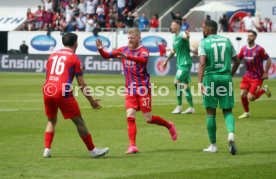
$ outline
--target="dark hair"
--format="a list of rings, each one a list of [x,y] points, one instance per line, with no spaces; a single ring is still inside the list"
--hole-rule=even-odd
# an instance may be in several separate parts
[[[256,31],[250,30],[248,30],[248,33],[253,33],[256,38],[257,36],[257,35]]]
[[[183,23],[179,20],[175,20],[171,21],[174,22],[181,26],[182,24]]]
[[[75,43],[77,41],[78,37],[75,33],[65,33],[62,37],[62,42],[64,46],[67,46],[72,47]]]
[[[208,20],[205,22],[205,26],[210,28],[210,30],[211,28],[213,32],[217,32],[218,26],[216,22],[212,20]]]

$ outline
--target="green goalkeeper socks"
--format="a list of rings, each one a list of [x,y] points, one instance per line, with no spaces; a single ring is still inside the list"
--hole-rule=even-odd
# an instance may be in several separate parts
[[[215,144],[216,142],[216,119],[214,115],[207,115],[207,128],[208,134],[211,144]]]
[[[189,87],[187,87],[185,91],[185,93],[186,99],[189,105],[189,106],[193,108],[193,101],[191,92]]]
[[[235,129],[235,122],[234,117],[232,113],[233,112],[231,112],[224,114],[224,115],[226,126],[228,133],[233,133]]]
[[[180,84],[175,83],[176,93],[177,98],[178,106],[182,106],[182,89],[180,89],[180,86],[179,87],[176,85],[180,85]]]

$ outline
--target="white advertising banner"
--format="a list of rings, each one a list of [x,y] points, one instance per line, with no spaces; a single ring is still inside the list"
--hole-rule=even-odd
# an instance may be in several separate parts
[[[29,47],[29,54],[50,54],[52,51],[57,50],[63,47],[60,32],[52,32],[50,36],[45,33],[47,32],[34,31],[30,32],[22,31],[12,31],[8,33],[8,50],[13,49],[18,49],[24,39]],[[95,44],[95,40],[99,37],[102,41],[107,50],[111,50],[115,48],[127,45],[127,34],[120,34],[109,32],[105,32],[99,33],[99,36],[95,37],[92,33],[82,32],[76,32],[79,37],[78,39],[79,45],[76,53],[80,55],[94,55],[98,54]],[[159,56],[159,51],[156,42],[163,40],[167,46],[168,54],[170,49],[172,49],[172,34],[168,32],[153,33],[147,32],[143,32],[141,42],[149,51],[152,56]],[[276,49],[275,51],[276,41],[272,39],[276,39],[276,33],[259,33],[256,42],[260,45],[264,47],[268,54],[272,57],[276,57]],[[238,53],[242,46],[247,45],[247,33],[221,33],[221,35],[228,37],[232,41],[235,48]],[[191,48],[196,50],[199,42],[203,37],[202,33],[190,33],[191,37],[190,40]],[[237,40],[238,37],[241,40]]]

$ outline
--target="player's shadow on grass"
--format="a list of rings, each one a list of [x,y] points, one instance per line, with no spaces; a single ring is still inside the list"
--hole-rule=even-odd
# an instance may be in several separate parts
[[[276,152],[276,150],[264,150],[260,151],[238,151],[237,155],[241,155],[241,156],[245,155],[260,154],[268,154],[266,155],[275,154]]]
[[[187,152],[200,152],[203,150],[197,149],[192,150],[194,149],[171,149],[167,148],[169,149],[161,149],[149,150],[141,152],[143,153],[173,153],[180,152],[178,153],[182,152],[180,153]]]

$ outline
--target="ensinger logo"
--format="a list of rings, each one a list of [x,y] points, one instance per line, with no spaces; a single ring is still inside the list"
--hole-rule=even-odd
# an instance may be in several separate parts
[[[166,57],[160,57],[156,58],[154,65],[154,67],[156,74],[162,76],[167,75],[170,69],[170,63],[167,63],[167,67],[164,69],[163,70],[162,66],[166,59]]]
[[[85,48],[91,51],[95,52],[97,51],[96,42],[94,42],[98,39],[100,39],[102,42],[104,47],[109,48],[110,46],[110,40],[107,38],[103,36],[89,36],[91,37],[87,37],[84,41],[84,44]]]
[[[55,47],[56,45],[56,41],[53,37],[46,35],[37,35],[39,36],[35,36],[31,41],[31,46],[35,49],[41,51],[47,51],[51,48]]]
[[[159,52],[159,49],[157,43],[160,43],[162,41],[166,42],[164,43],[167,44],[166,40],[161,37],[157,36],[148,36],[143,38],[142,37],[141,44],[144,46],[150,51],[148,52]]]

